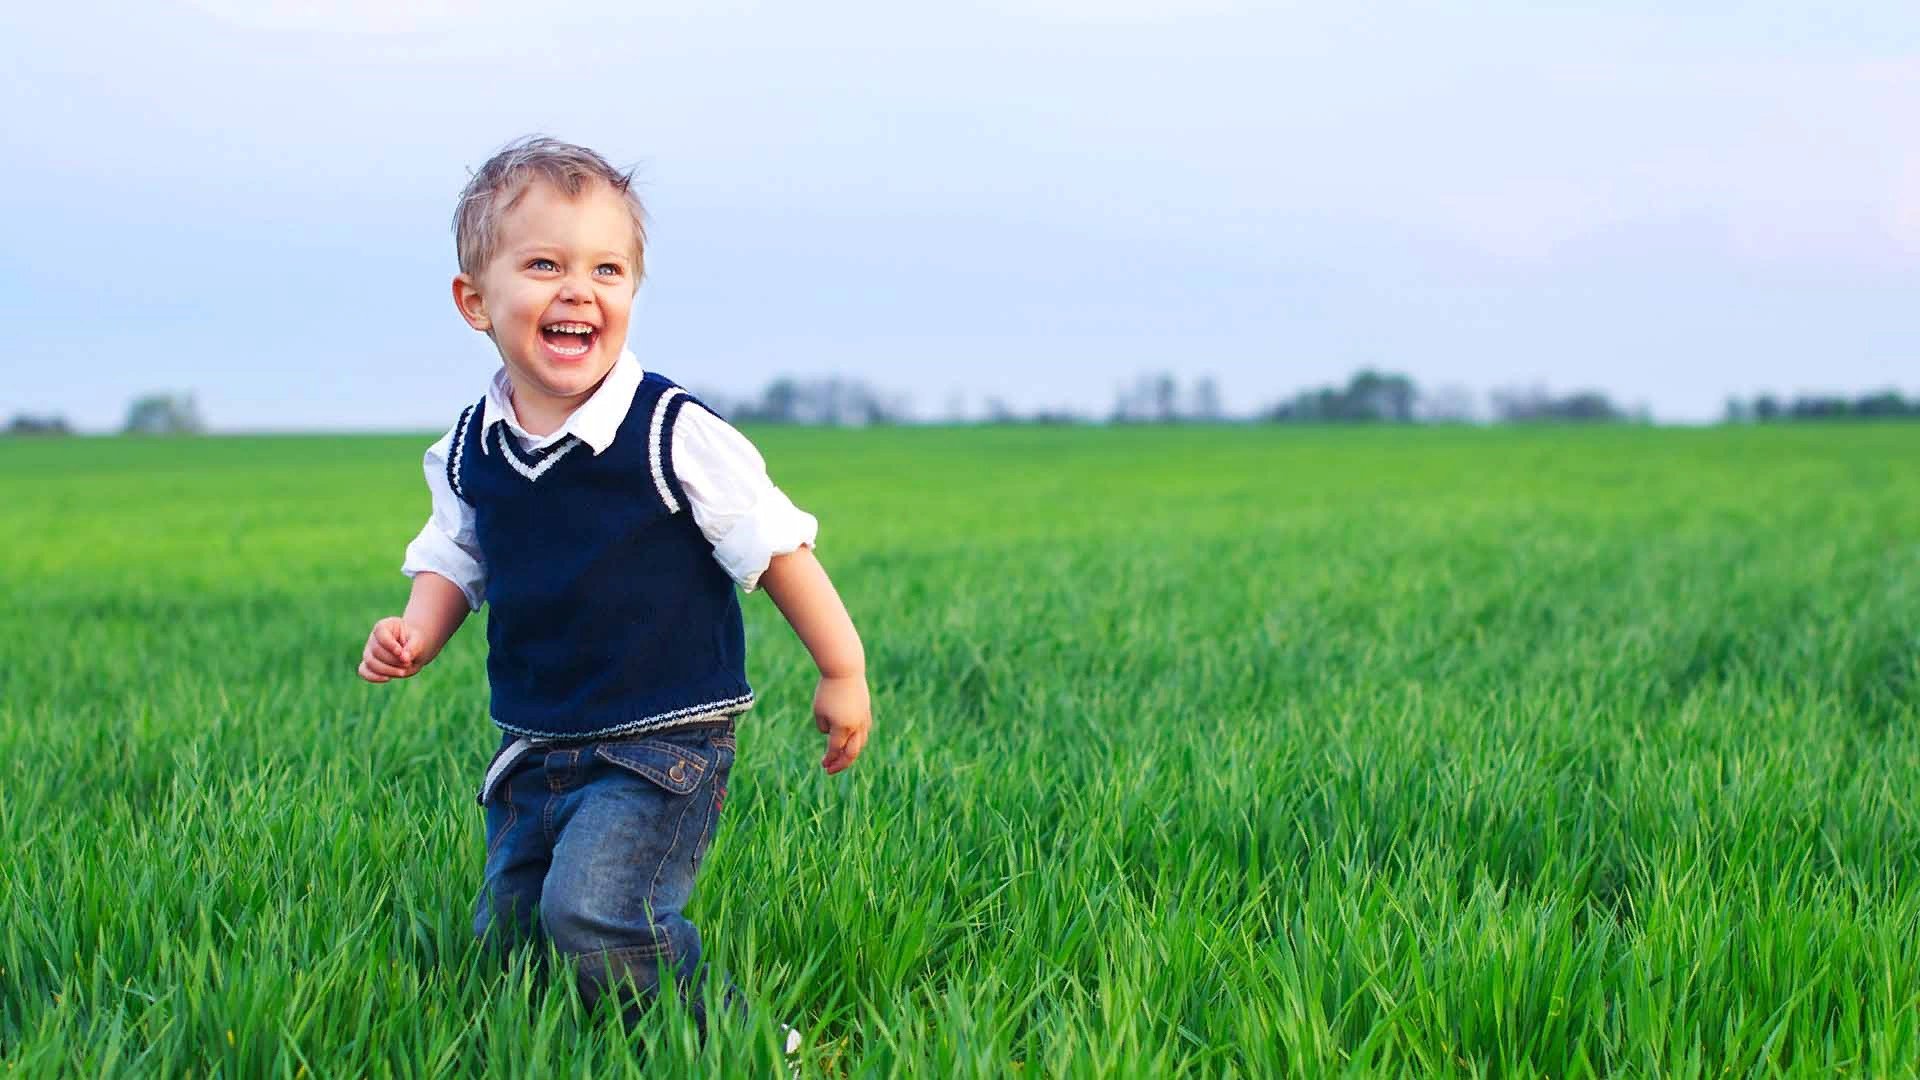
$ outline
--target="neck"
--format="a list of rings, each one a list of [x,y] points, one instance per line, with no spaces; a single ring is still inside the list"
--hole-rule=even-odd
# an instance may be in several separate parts
[[[575,410],[589,399],[599,385],[573,398],[557,397],[524,390],[510,379],[510,403],[520,427],[532,436],[545,436],[558,429]]]

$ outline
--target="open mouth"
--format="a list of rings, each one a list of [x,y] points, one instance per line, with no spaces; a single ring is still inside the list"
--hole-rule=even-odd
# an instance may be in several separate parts
[[[551,352],[563,357],[577,357],[585,355],[591,348],[597,336],[597,329],[587,324],[575,322],[558,322],[542,326],[541,331],[542,339]]]

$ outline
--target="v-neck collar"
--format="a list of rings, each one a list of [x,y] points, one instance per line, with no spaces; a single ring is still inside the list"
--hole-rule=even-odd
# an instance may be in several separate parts
[[[480,415],[483,434],[504,428],[502,434],[525,438],[534,448],[518,452],[521,460],[534,467],[528,459],[557,450],[571,438],[575,444],[585,442],[596,456],[606,450],[613,442],[646,373],[630,350],[624,349],[597,389],[548,436],[533,436],[521,427],[511,404],[511,386],[504,366],[494,373]],[[516,439],[507,436],[500,439],[501,445],[511,447]],[[491,453],[488,438],[481,439],[482,453]]]

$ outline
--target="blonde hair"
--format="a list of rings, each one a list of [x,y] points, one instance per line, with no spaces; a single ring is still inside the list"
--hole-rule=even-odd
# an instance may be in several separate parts
[[[499,219],[520,201],[533,181],[547,181],[572,199],[595,183],[604,183],[623,199],[632,216],[636,261],[633,277],[636,288],[644,275],[645,234],[643,205],[631,189],[633,172],[620,172],[593,150],[536,134],[507,143],[474,173],[460,195],[453,222],[459,269],[464,273],[476,276],[496,252]]]

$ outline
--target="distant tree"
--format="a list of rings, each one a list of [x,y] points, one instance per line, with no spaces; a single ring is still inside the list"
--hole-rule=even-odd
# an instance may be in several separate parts
[[[1799,396],[1787,407],[1787,414],[1790,418],[1819,420],[1842,419],[1851,415],[1851,403],[1841,397],[1826,395]]]
[[[1784,402],[1770,394],[1763,394],[1755,399],[1748,411],[1758,421],[1800,420],[1828,421],[1837,420],[1877,420],[1920,417],[1920,397],[1909,401],[1893,388],[1862,394],[1854,398],[1831,394],[1803,394]]]
[[[881,391],[862,381],[835,377],[805,380],[782,376],[770,383],[756,401],[744,401],[735,406],[734,413],[740,420],[773,423],[855,426],[901,423],[911,417],[910,401],[905,396]]]
[[[1167,423],[1181,419],[1179,384],[1171,373],[1162,373],[1138,375],[1131,387],[1123,386],[1116,391],[1115,402],[1109,414],[1109,421],[1115,423]]]
[[[1153,376],[1143,375],[1136,377],[1131,387],[1124,387],[1117,392],[1111,418],[1116,423],[1134,423],[1151,422],[1154,418],[1155,381]]]
[[[1853,414],[1859,418],[1878,419],[1905,417],[1920,415],[1920,398],[1910,403],[1898,393],[1890,389],[1865,395],[1856,400],[1853,407]]]
[[[1153,378],[1151,386],[1151,397],[1153,405],[1153,420],[1162,423],[1169,423],[1179,419],[1177,383],[1171,374],[1163,373]]]
[[[837,378],[831,378],[813,385],[813,422],[837,426],[858,422],[854,417],[865,412],[846,383]]]
[[[1419,395],[1415,408],[1416,419],[1423,422],[1456,424],[1477,422],[1480,416],[1475,394],[1464,386],[1448,385]]]
[[[12,418],[6,429],[7,434],[18,436],[63,436],[72,434],[72,430],[68,422],[64,417],[56,415],[41,415],[19,414]]]
[[[1596,391],[1581,391],[1568,396],[1555,403],[1555,418],[1572,421],[1612,421],[1626,418],[1627,413],[1619,408],[1603,393]]]
[[[783,377],[777,379],[767,387],[762,396],[756,418],[778,423],[795,423],[799,395],[797,385],[793,379]]]
[[[1495,391],[1491,396],[1495,419],[1508,423],[1595,422],[1614,422],[1628,419],[1628,414],[1617,406],[1602,392],[1590,390],[1577,392],[1558,398],[1541,387]]]
[[[1346,391],[1345,406],[1353,420],[1406,423],[1413,419],[1413,406],[1416,395],[1414,384],[1404,375],[1385,374],[1371,370],[1363,370],[1353,377]]]
[[[123,430],[126,434],[167,435],[200,434],[204,429],[204,424],[193,394],[151,393],[138,398],[131,404]]]
[[[1023,419],[1028,423],[1046,425],[1075,425],[1089,422],[1089,417],[1067,406],[1042,407]]]
[[[1219,390],[1216,380],[1211,376],[1203,376],[1195,382],[1192,392],[1192,400],[1189,414],[1192,419],[1204,423],[1215,423],[1222,419],[1224,414]]]
[[[1344,388],[1324,387],[1305,391],[1267,411],[1266,418],[1281,422],[1374,422],[1407,423],[1414,419],[1415,404],[1419,397],[1416,384],[1406,375],[1379,372],[1368,369],[1356,373]]]

